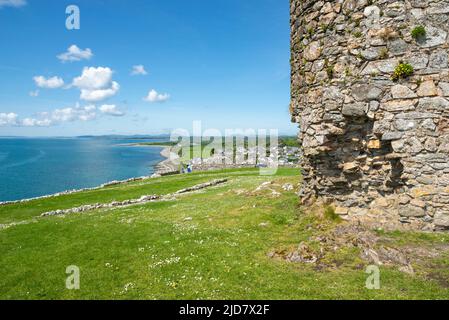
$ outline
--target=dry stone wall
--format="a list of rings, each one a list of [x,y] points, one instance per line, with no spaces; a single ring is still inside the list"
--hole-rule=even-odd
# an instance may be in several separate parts
[[[425,229],[449,229],[449,0],[343,0],[327,1],[291,0],[291,111],[293,121],[298,123],[300,128],[299,138],[303,148],[302,166],[304,179],[302,197],[304,203],[319,198],[336,203],[338,213],[349,217],[376,213],[380,210],[395,213],[401,222],[421,221]]]

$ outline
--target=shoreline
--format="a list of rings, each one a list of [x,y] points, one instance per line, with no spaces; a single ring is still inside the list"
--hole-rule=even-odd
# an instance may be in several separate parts
[[[52,194],[45,195],[36,197],[22,199],[18,200],[4,201],[0,201],[0,206],[30,202],[31,201],[50,198],[57,197],[65,195],[68,195],[81,192],[90,191],[101,189],[106,187],[118,185],[131,182],[144,180],[152,178],[152,176],[142,176],[140,177],[135,177],[123,180],[116,180],[107,182],[95,187],[86,188],[78,189],[72,189],[59,192]]]
[[[155,171],[150,175],[146,176],[134,177],[123,180],[113,180],[94,187],[67,190],[51,194],[41,196],[17,200],[5,201],[0,201],[0,206],[3,206],[30,202],[36,200],[51,198],[83,192],[96,190],[112,186],[149,179],[170,175],[180,174],[180,157],[176,154],[171,152],[173,146],[153,145],[127,144],[127,146],[133,146],[156,147],[162,148],[160,155],[165,158],[165,159],[152,166]],[[224,165],[225,166],[196,167],[196,171],[202,171],[217,170],[231,167]],[[241,168],[246,166],[239,165],[235,168]],[[249,166],[253,168],[253,165]]]
[[[131,144],[124,144],[124,146],[135,147],[142,147],[161,148],[160,155],[165,158],[165,159],[157,163],[154,167],[154,175],[165,175],[179,173],[179,164],[180,166],[179,156],[171,152],[173,146],[169,145],[165,145],[161,144],[162,145],[139,143],[133,143]]]
[[[172,147],[170,146],[164,146],[160,153],[161,157],[162,156],[166,159],[162,161],[155,165],[155,174],[160,176],[165,175],[179,173],[179,157],[173,153],[171,151]],[[175,160],[172,159],[175,158]]]
[[[104,183],[98,186],[86,188],[76,189],[71,189],[51,194],[35,197],[16,200],[4,201],[0,201],[0,206],[4,206],[9,205],[30,202],[36,200],[51,198],[82,192],[96,190],[111,186],[154,178],[165,175],[177,173],[178,169],[178,164],[170,159],[171,146],[156,146],[148,145],[145,147],[161,147],[162,149],[160,155],[167,159],[159,162],[153,166],[154,172],[150,175],[146,176],[134,177],[128,179],[122,180],[115,180]],[[130,146],[143,146],[141,145],[127,145]]]

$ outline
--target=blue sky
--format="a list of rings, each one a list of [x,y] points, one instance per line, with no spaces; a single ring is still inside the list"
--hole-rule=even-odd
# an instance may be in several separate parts
[[[288,112],[289,96],[289,6],[287,0],[86,0],[0,0],[0,39],[2,46],[0,53],[0,135],[57,136],[112,134],[139,134],[162,133],[175,128],[191,129],[193,120],[201,120],[203,128],[267,128],[276,128],[285,134],[296,134],[296,126],[291,124]],[[66,30],[66,7],[72,4],[79,6],[81,26],[80,30]]]

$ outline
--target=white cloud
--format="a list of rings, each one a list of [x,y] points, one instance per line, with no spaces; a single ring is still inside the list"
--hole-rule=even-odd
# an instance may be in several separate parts
[[[125,114],[125,113],[119,110],[116,105],[103,105],[99,107],[100,113],[101,111],[104,115],[105,114],[113,116],[124,116]]]
[[[91,67],[83,69],[82,75],[78,77],[73,80],[73,85],[81,90],[81,94],[80,99],[93,102],[103,100],[113,96],[119,91],[120,85],[116,81],[112,81],[113,72],[110,68],[98,67],[99,68]]]
[[[71,45],[67,50],[67,52],[61,54],[56,57],[63,62],[71,62],[76,61],[87,60],[91,59],[93,55],[92,51],[88,48],[84,50],[80,49],[79,47],[75,45]]]
[[[39,114],[37,118],[26,118],[20,121],[20,125],[28,127],[46,127],[55,125],[66,122],[83,121],[87,121],[95,119],[97,115],[96,112],[96,107],[93,105],[88,105],[81,108],[78,104],[74,107],[71,107],[56,109],[50,112],[43,112]]]
[[[48,78],[48,79],[42,76],[35,76],[33,79],[38,87],[42,88],[53,89],[59,88],[63,86],[65,84],[64,83],[63,79],[55,76],[55,77]]]
[[[29,94],[31,97],[35,97],[39,96],[40,92],[39,90],[33,90],[35,91],[30,91]]]
[[[72,107],[60,109],[57,109],[52,112],[47,119],[51,120],[53,122],[59,123],[64,122],[83,121],[87,121],[92,120],[96,118],[96,106],[92,105],[81,107],[77,105],[76,107]],[[46,115],[48,114],[43,114]]]
[[[120,87],[120,86],[117,82],[113,81],[110,88],[94,90],[82,89],[80,99],[87,101],[94,102],[96,102],[104,100],[113,96],[119,91]]]
[[[40,120],[32,118],[26,118],[21,121],[21,125],[25,127],[47,127],[52,125],[52,121],[49,119],[44,119]]]
[[[132,70],[131,75],[146,75],[149,73],[144,69],[146,68],[142,65],[136,65],[134,66],[133,66]]]
[[[98,89],[103,89],[109,86],[112,80],[113,71],[107,67],[97,67],[99,68],[91,67],[85,67],[82,72],[81,76],[77,77],[73,80],[73,85],[81,89],[93,90]]]
[[[156,90],[152,89],[153,90],[150,90],[148,94],[144,99],[144,100],[152,103],[157,102],[163,102],[167,101],[170,97],[170,95],[165,93],[166,94],[159,94]]]
[[[81,107],[77,104],[76,106],[57,109],[49,112],[41,112],[35,117],[31,117],[20,119],[18,115],[14,113],[0,113],[0,126],[11,126],[34,127],[47,127],[70,122],[80,121],[84,122],[93,120],[102,115],[107,116],[113,116],[117,117],[126,115],[114,105],[103,105],[98,108],[92,104]]]
[[[14,113],[0,113],[0,126],[14,126],[18,124],[18,115]]]
[[[0,0],[0,9],[3,7],[9,6],[10,7],[20,7],[25,5],[28,3],[24,0]]]

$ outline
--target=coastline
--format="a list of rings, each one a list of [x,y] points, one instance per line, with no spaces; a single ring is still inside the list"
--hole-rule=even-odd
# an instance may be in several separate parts
[[[98,186],[89,188],[76,189],[72,189],[46,195],[35,197],[22,199],[18,200],[4,201],[0,201],[0,206],[2,206],[14,204],[25,203],[36,200],[58,197],[64,195],[68,195],[81,192],[97,190],[103,188],[116,185],[159,177],[165,175],[173,174],[178,173],[179,163],[170,159],[171,155],[171,146],[153,146],[149,145],[146,147],[161,147],[163,148],[160,153],[166,159],[154,165],[154,172],[151,176],[147,176],[135,177],[123,180],[117,180],[106,182]]]
[[[116,180],[104,183],[100,185],[95,187],[78,189],[73,189],[46,195],[35,197],[18,200],[6,201],[0,201],[0,206],[30,202],[31,201],[43,199],[56,197],[64,195],[68,195],[81,192],[97,190],[103,188],[131,182],[143,180],[152,178],[152,176],[143,176],[139,177],[130,178],[125,180]]]
[[[158,175],[163,175],[179,173],[179,158],[176,154],[171,152],[172,147],[168,146],[166,146],[161,150],[160,155],[167,159],[160,162],[156,165],[155,166],[155,174]]]
[[[128,144],[126,146],[134,146],[157,147],[161,148],[160,155],[166,159],[159,162],[153,166],[154,170],[153,175],[134,177],[123,180],[117,180],[106,182],[98,186],[94,187],[67,190],[51,194],[36,197],[7,201],[0,201],[0,206],[4,206],[14,204],[25,203],[36,200],[57,197],[81,192],[97,190],[102,188],[138,181],[155,178],[163,176],[179,174],[180,172],[180,158],[176,153],[172,152],[172,146],[156,145]],[[254,167],[254,165],[223,166],[223,165],[218,166],[212,165],[206,165],[204,166],[195,166],[195,170],[200,171],[216,170],[226,168],[235,168]]]
[[[154,175],[165,175],[179,173],[180,157],[176,154],[171,152],[173,146],[161,144],[159,145],[155,144],[135,143],[130,144],[125,144],[125,146],[134,147],[141,147],[162,148],[160,155],[166,159],[161,161],[154,166]]]

